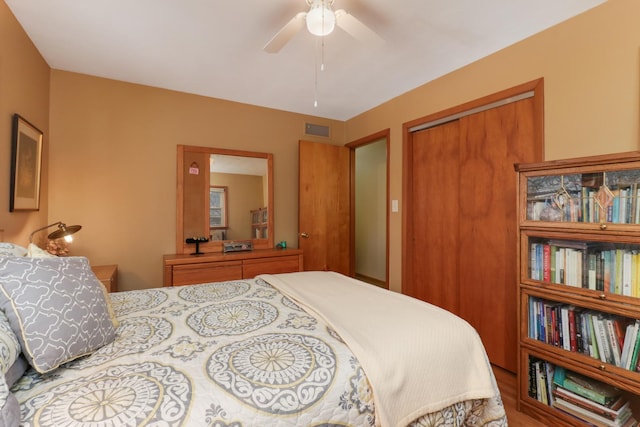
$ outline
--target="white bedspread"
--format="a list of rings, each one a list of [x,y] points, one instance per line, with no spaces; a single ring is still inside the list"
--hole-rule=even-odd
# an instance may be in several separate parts
[[[337,331],[358,358],[372,386],[377,416],[382,426],[405,426],[420,416],[463,400],[494,397],[499,393],[482,343],[476,332],[467,322],[440,308],[407,296],[372,286],[333,272],[305,272],[259,276],[307,309],[313,311]]]

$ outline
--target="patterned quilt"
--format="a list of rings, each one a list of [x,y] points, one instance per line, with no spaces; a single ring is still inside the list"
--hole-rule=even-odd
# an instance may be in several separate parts
[[[86,357],[74,361],[44,375],[30,370],[11,388],[20,403],[24,426],[218,426],[308,426],[321,427],[378,425],[369,383],[357,359],[337,334],[263,280],[257,279],[125,292],[111,294],[112,303],[120,323],[115,341]],[[425,415],[414,422],[412,426],[506,426],[506,418],[499,396],[491,399],[460,402],[435,413]]]

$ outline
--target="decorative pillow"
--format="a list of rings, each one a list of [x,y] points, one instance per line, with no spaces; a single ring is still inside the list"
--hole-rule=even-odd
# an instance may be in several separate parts
[[[28,257],[37,258],[48,258],[55,257],[55,255],[53,255],[37,246],[36,244],[30,243],[27,248],[27,252],[26,256]]]
[[[21,257],[25,256],[27,252],[26,248],[10,243],[4,242],[0,242],[0,256],[14,256]]]
[[[108,291],[104,284],[97,279],[94,274],[95,279],[100,283],[105,301],[106,301],[108,313],[114,327],[114,328],[118,328],[120,324],[114,309],[112,305],[110,296]]]
[[[3,376],[0,376],[0,427],[18,427],[21,420],[21,416],[19,404],[16,398],[9,390],[9,388],[5,382]]]
[[[51,258],[56,256],[42,249],[36,245],[32,243],[30,243],[27,248],[27,252],[26,256],[33,258]],[[107,304],[110,317],[115,328],[119,327],[119,322],[112,307],[110,298],[106,289],[101,283],[103,289],[103,293],[105,297]]]
[[[110,319],[107,305],[100,283],[91,270],[87,259],[83,257],[24,258],[8,257],[0,257],[0,309],[4,309],[12,329],[20,341],[23,353],[30,365],[38,372],[44,373],[54,369],[62,364],[92,352],[115,339],[115,329]]]
[[[10,366],[8,370],[4,376],[8,387],[11,388],[23,375],[29,367],[29,365],[23,355],[21,354],[14,363]]]
[[[0,310],[0,376],[5,376],[9,369],[15,362],[18,358],[21,352],[21,348],[17,337],[12,329],[4,311]]]

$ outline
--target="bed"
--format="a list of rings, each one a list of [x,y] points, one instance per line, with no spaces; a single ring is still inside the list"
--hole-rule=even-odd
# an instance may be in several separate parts
[[[5,375],[0,375],[0,425],[45,426],[303,426],[507,426],[507,420],[495,380],[479,336],[466,322],[437,307],[330,272],[307,272],[259,276],[253,279],[107,294],[83,257],[39,258],[0,256],[0,367]]]

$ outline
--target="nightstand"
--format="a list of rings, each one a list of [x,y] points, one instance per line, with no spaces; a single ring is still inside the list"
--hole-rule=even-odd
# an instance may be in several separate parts
[[[104,285],[108,292],[118,292],[118,276],[117,265],[101,265],[99,266],[91,266],[92,270],[101,283]]]

